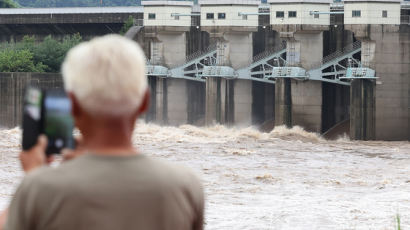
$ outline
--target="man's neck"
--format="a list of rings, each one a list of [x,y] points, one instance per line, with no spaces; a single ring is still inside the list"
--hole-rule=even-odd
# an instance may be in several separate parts
[[[132,130],[129,126],[125,126],[120,124],[115,125],[109,124],[101,124],[95,128],[88,130],[84,130],[83,137],[83,142],[81,147],[86,151],[90,153],[102,155],[114,155],[118,156],[133,155],[137,154],[137,150],[133,147],[132,140]]]

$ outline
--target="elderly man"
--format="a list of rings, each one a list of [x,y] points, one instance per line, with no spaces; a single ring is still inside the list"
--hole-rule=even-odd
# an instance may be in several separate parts
[[[143,155],[134,147],[131,140],[136,120],[148,107],[149,94],[145,74],[145,58],[141,49],[135,42],[116,35],[109,35],[80,44],[69,52],[63,66],[63,76],[66,89],[72,102],[72,112],[76,126],[81,132],[83,138],[80,147],[70,154],[75,157],[55,168],[44,166],[48,163],[44,153],[47,143],[46,137],[40,137],[36,146],[20,155],[23,168],[27,173],[13,197],[8,213],[3,213],[3,220],[7,220],[4,226],[6,230],[36,229],[43,230],[79,230],[84,229],[113,230],[126,229],[157,230],[163,229],[176,230],[202,229],[204,205],[203,191],[200,182],[190,171]]]

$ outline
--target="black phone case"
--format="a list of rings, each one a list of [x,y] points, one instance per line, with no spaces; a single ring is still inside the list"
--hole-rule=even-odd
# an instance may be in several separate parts
[[[28,87],[25,91],[23,106],[23,116],[22,125],[23,129],[22,138],[22,146],[23,150],[27,150],[33,147],[37,142],[37,138],[42,132],[42,128],[43,124],[41,112],[42,114],[42,106],[43,94],[42,90],[32,87]],[[35,99],[33,98],[33,94],[37,94],[41,98]],[[36,106],[35,103],[40,103]],[[39,100],[36,102],[33,100]]]

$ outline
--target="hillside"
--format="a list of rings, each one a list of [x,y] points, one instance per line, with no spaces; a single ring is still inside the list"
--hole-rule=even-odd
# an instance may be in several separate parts
[[[13,8],[18,7],[18,4],[12,0],[0,0],[0,8]]]
[[[131,6],[140,5],[140,0],[15,0],[15,2],[17,2],[23,7],[81,7],[102,6]]]

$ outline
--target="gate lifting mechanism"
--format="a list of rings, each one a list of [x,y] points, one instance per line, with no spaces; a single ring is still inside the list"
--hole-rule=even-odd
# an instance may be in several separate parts
[[[351,79],[376,79],[374,70],[362,67],[359,60],[361,51],[361,46],[360,41],[358,41],[324,58],[322,62],[311,65],[308,71],[300,67],[291,67],[287,66],[286,57],[286,49],[281,48],[277,50],[272,50],[264,52],[254,57],[252,64],[244,68],[235,71],[232,67],[226,66],[217,66],[217,53],[215,44],[209,46],[206,50],[190,55],[187,59],[185,64],[170,70],[164,66],[152,65],[147,65],[147,75],[152,76],[178,78],[200,81],[204,81],[208,77],[218,77],[244,79],[269,83],[275,83],[275,78],[291,78],[301,80],[313,80],[333,83],[345,85],[350,85]]]

